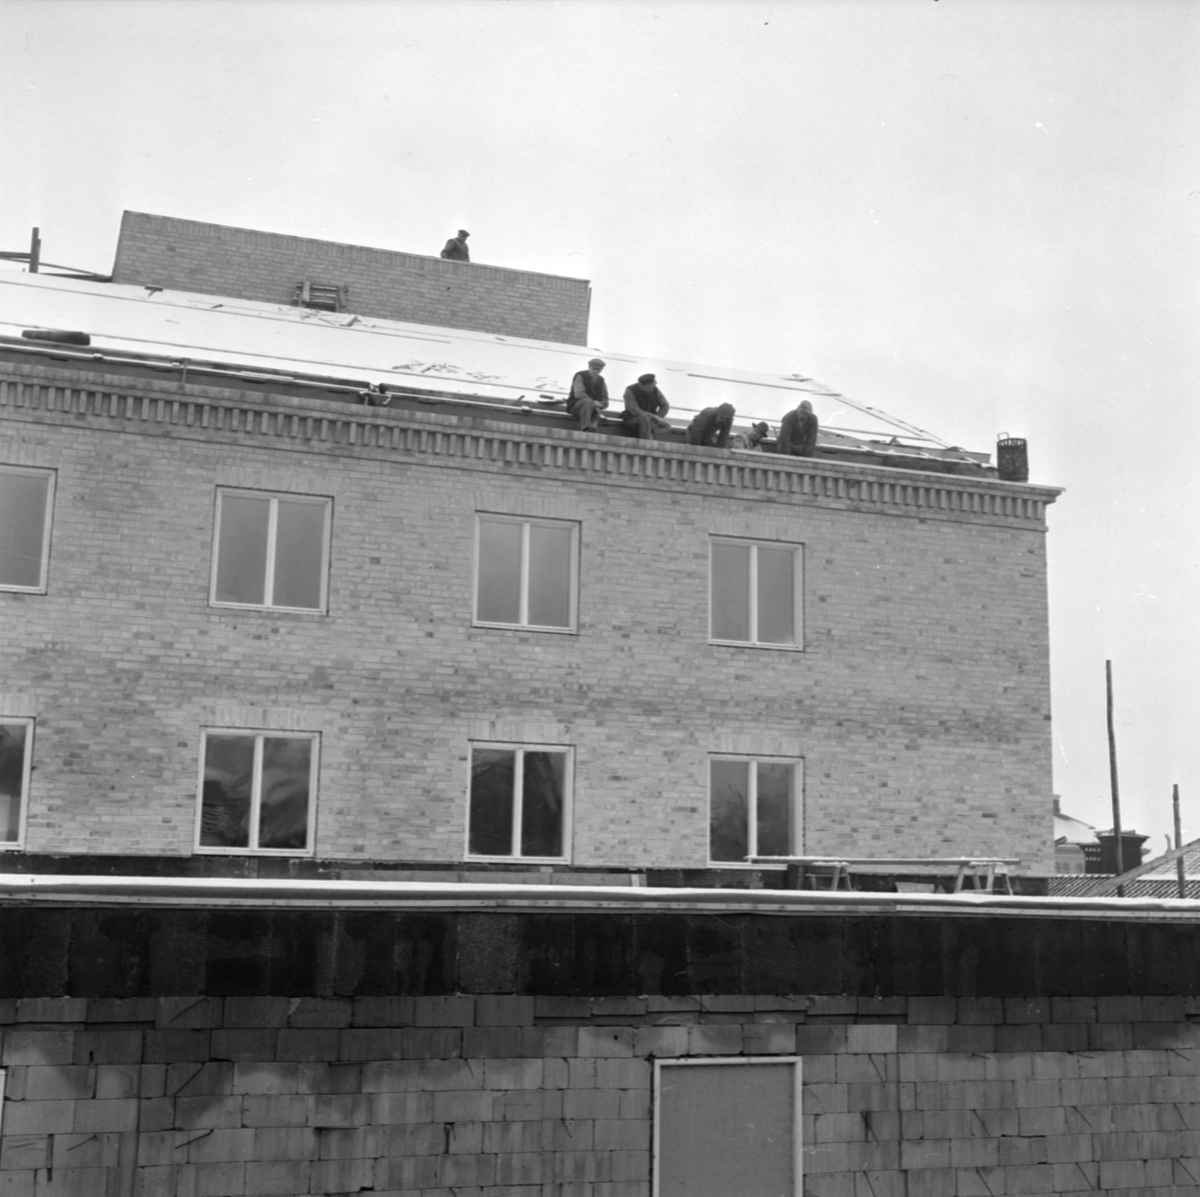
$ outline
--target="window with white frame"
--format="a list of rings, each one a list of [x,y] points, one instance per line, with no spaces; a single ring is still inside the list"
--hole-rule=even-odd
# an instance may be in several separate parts
[[[46,589],[54,474],[49,470],[0,465],[0,589],[41,593]]]
[[[576,627],[577,588],[578,524],[570,521],[537,519],[481,514],[478,519],[475,619],[476,624],[533,628],[542,630],[574,631]]]
[[[211,595],[212,604],[306,611],[325,611],[326,597],[332,501],[328,498],[222,489],[217,492]]]
[[[567,748],[525,745],[477,744],[471,746],[468,816],[468,856],[558,861],[567,859],[570,830],[571,753]]]
[[[749,856],[793,856],[799,851],[801,838],[800,797],[802,790],[802,762],[798,760],[718,756],[710,758],[709,812],[710,842],[709,856],[712,862],[745,862]]]
[[[33,719],[0,717],[0,848],[19,848],[24,842],[32,753]]]
[[[207,729],[202,734],[200,791],[197,816],[196,851],[207,852],[299,855],[312,853],[319,737],[314,733]]]
[[[710,635],[712,641],[774,647],[802,648],[803,549],[801,545],[714,537],[711,542]]]
[[[653,1197],[798,1197],[802,1194],[801,1091],[801,1063],[798,1057],[663,1058],[654,1062],[654,1094]]]

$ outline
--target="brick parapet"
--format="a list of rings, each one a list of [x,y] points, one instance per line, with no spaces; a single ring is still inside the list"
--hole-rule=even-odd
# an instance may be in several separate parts
[[[590,296],[588,280],[479,264],[448,261],[435,257],[297,237],[126,211],[124,215],[113,271],[113,282],[287,304],[294,303],[297,286],[306,280],[346,288],[344,310],[362,315],[578,345],[586,344]]]
[[[341,456],[430,459],[440,467],[510,471],[527,470],[612,485],[676,491],[679,487],[764,501],[905,516],[925,520],[1008,525],[1045,531],[1045,509],[1060,493],[1057,489],[974,478],[770,455],[752,463],[717,450],[682,445],[620,441],[606,443],[572,430],[522,429],[463,410],[461,418],[431,413],[336,407],[312,398],[272,395],[256,401],[237,391],[172,382],[132,382],[123,375],[99,376],[96,385],[80,386],[77,374],[41,366],[8,364],[0,370],[0,411],[8,419],[93,425],[101,429]]]

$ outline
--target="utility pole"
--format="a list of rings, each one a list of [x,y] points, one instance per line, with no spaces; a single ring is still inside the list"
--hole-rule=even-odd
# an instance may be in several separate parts
[[[1175,847],[1180,848],[1182,844],[1180,807],[1178,782],[1173,785],[1173,806]],[[1183,900],[1186,896],[1184,857],[1182,855],[1176,860],[1178,888],[1178,897]]]
[[[1107,720],[1110,766],[1110,778],[1112,801],[1116,858],[1115,859],[1116,874],[1120,877],[1124,872],[1122,835],[1113,712],[1113,689],[1111,660],[1106,660],[1107,706]],[[1124,897],[1124,886],[1118,888],[1118,897]]]

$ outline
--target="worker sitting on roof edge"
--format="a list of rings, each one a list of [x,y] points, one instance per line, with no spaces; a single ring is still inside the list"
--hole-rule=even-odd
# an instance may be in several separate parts
[[[577,372],[573,377],[566,402],[568,414],[578,420],[581,432],[594,432],[598,430],[601,410],[607,409],[609,402],[607,386],[601,372],[606,364],[603,359],[594,358],[589,361],[587,369]]]
[[[778,442],[778,452],[787,455],[810,457],[815,455],[819,422],[813,411],[811,401],[803,400],[795,410],[787,413],[782,420]]]
[[[455,237],[448,240],[440,254],[442,259],[470,262],[469,253],[466,243],[469,234],[466,230],[460,229]]]
[[[634,431],[638,439],[653,439],[658,432],[670,430],[671,424],[664,418],[669,410],[669,404],[657,386],[655,374],[649,373],[639,376],[637,383],[629,385],[624,392],[624,410],[621,417],[623,424]]]
[[[723,403],[718,406],[705,408],[694,417],[686,431],[687,444],[724,448],[728,445],[733,419],[736,413],[732,404]]]
[[[734,433],[730,440],[730,448],[748,450],[761,450],[763,440],[767,438],[770,432],[769,425],[765,422],[758,422],[750,426],[750,431]]]

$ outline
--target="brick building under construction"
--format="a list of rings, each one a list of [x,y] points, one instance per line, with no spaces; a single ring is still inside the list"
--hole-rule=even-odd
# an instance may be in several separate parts
[[[1053,868],[1044,515],[1057,490],[999,479],[988,461],[798,376],[754,375],[604,353],[615,390],[652,370],[679,414],[729,400],[743,417],[773,417],[809,397],[823,421],[818,456],[803,458],[631,439],[615,421],[585,437],[562,410],[562,393],[586,360],[587,282],[127,213],[111,282],[15,273],[0,277],[0,602],[5,852],[0,855],[0,1034],[4,1077],[0,1194],[469,1194],[481,1197],[1197,1191],[1194,915],[1186,904],[1110,903],[983,895],[788,892],[779,857],[1013,857],[1027,879]],[[45,328],[86,333],[88,345],[45,340]]]

